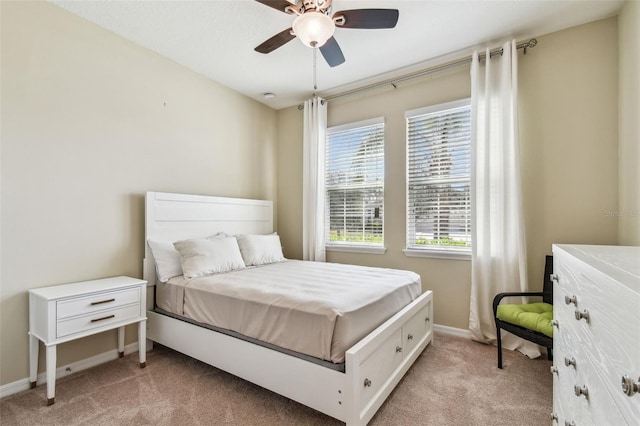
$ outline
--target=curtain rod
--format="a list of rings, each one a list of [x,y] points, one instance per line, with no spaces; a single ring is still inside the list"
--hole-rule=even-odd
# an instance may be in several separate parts
[[[459,66],[471,63],[473,57],[467,57],[462,59],[441,65],[436,66],[395,78],[386,80],[339,94],[326,97],[325,100],[329,101],[353,95],[355,94],[390,85],[396,88],[397,83],[402,82],[427,75]],[[516,45],[516,49],[522,49],[525,55],[528,48],[534,48],[537,44],[537,40],[534,38]],[[504,49],[498,48],[490,51],[490,58],[502,54]],[[481,61],[486,58],[486,54],[481,54],[478,56]],[[298,108],[300,110],[304,109],[304,105],[299,105]]]

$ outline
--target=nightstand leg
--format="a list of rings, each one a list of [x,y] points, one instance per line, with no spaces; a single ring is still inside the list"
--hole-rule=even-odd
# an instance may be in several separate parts
[[[124,352],[125,332],[125,327],[123,326],[118,328],[118,352],[119,358],[123,357],[124,356]]]
[[[138,325],[138,334],[139,356],[140,368],[146,367],[146,320],[141,320]]]
[[[52,405],[55,401],[55,391],[56,369],[56,345],[51,345],[46,347],[46,366],[47,388],[47,405]]]
[[[37,382],[37,370],[38,366],[39,344],[39,339],[30,333],[29,337],[30,363],[30,376],[29,374],[30,382],[30,387],[35,389]]]

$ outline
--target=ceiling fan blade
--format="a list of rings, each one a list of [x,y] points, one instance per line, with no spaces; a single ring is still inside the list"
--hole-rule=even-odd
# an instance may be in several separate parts
[[[289,13],[286,8],[289,7],[294,8],[297,10],[296,6],[290,2],[286,0],[255,0],[258,2],[267,6],[271,7],[284,13],[290,14]]]
[[[331,68],[337,66],[345,62],[345,59],[340,47],[334,37],[331,37],[324,45],[319,48],[323,56]]]
[[[338,27],[344,28],[361,29],[375,29],[394,28],[398,22],[399,12],[395,9],[357,9],[355,10],[347,10],[336,12],[333,16],[334,21]]]
[[[292,28],[288,28],[265,41],[254,49],[256,51],[260,53],[266,54],[271,52],[276,49],[282,46],[296,37],[292,32]]]

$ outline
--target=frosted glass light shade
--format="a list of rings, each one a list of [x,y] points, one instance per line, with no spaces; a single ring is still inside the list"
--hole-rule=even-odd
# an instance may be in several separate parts
[[[331,38],[335,30],[335,25],[332,19],[323,13],[313,11],[311,12],[307,12],[297,17],[293,23],[293,32],[306,46],[313,47],[319,47],[325,44],[329,38]]]

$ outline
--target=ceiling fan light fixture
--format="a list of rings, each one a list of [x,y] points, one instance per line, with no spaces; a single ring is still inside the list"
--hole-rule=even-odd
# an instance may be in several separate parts
[[[332,37],[335,31],[335,25],[332,19],[323,13],[315,11],[309,11],[297,17],[292,26],[293,32],[307,47],[321,47]]]

